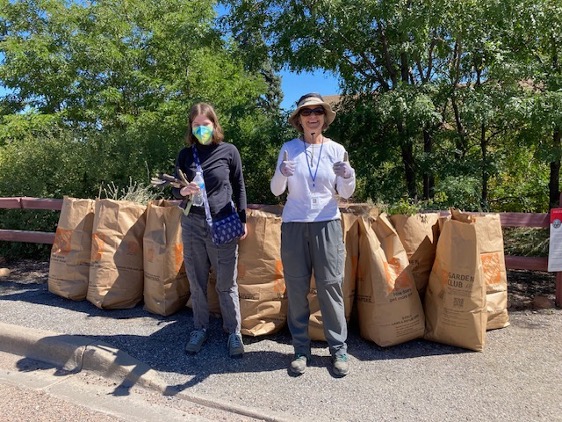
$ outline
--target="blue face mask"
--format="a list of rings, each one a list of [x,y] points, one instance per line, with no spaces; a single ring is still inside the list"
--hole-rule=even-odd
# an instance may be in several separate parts
[[[212,140],[213,128],[212,126],[199,126],[192,129],[192,134],[198,139],[201,144],[205,145],[209,144]]]

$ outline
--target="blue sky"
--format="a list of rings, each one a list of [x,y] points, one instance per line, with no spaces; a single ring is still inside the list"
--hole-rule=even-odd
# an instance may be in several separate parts
[[[335,95],[339,94],[339,89],[337,79],[332,75],[321,71],[311,72],[307,72],[298,74],[293,72],[285,71],[280,73],[282,78],[281,86],[284,96],[283,102],[281,103],[281,107],[287,110],[293,109],[297,100],[304,94],[312,92],[317,92],[324,96],[331,95]]]

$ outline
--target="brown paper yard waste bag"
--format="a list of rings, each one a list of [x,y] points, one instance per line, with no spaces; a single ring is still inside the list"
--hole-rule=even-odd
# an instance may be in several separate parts
[[[344,306],[346,321],[350,320],[355,300],[356,283],[359,248],[359,241],[358,216],[346,208],[341,210],[341,219],[343,238],[346,252],[345,257],[343,286]],[[311,289],[308,295],[310,313],[309,328],[309,335],[312,340],[319,341],[325,341],[326,339],[324,332],[323,322],[317,295],[316,284],[313,274],[311,281]]]
[[[467,222],[474,221],[482,266],[484,280],[486,285],[487,330],[503,328],[509,326],[509,318],[507,306],[508,295],[507,282],[507,275],[505,262],[502,227],[499,214],[468,214],[452,209],[451,211],[452,219]]]
[[[437,246],[436,256],[425,297],[426,331],[424,339],[477,351],[482,351],[485,345],[486,323],[487,318],[486,307],[486,287],[482,273],[482,263],[480,257],[477,240],[477,232],[475,223],[468,223],[452,220],[448,220],[443,223]]]
[[[353,306],[355,302],[357,274],[358,269],[359,249],[359,227],[358,216],[352,213],[342,211],[342,229],[346,253],[345,260],[343,289],[344,293],[344,304],[346,321],[349,321],[353,310]]]
[[[48,290],[59,296],[78,301],[86,299],[88,289],[90,265],[91,240],[94,216],[94,207],[95,201],[90,199],[79,199],[68,197],[64,197],[61,211],[50,256],[48,283]]]
[[[164,200],[158,200],[148,203],[146,215],[146,225],[143,240],[144,298],[144,308],[151,313],[167,316],[177,312],[185,306],[189,297],[189,285],[185,270],[183,255],[183,250],[181,222],[182,210],[175,203]]]
[[[87,299],[97,307],[103,309],[126,309],[134,307],[142,300],[144,279],[143,270],[143,237],[146,223],[145,206],[134,202],[105,199],[96,200],[92,240],[92,248]]]
[[[409,263],[409,267],[415,282],[419,294],[422,301],[429,280],[429,276],[433,265],[439,232],[439,213],[420,213],[412,215],[404,215],[398,214],[389,216],[407,254]]]
[[[281,224],[281,216],[282,208],[274,206],[265,206],[258,209],[247,209],[247,237],[239,243],[238,278],[242,324],[241,334],[252,336],[257,336],[275,333],[285,326],[287,313],[287,301],[280,254]]]
[[[357,284],[357,305],[360,334],[363,338],[374,342],[382,347],[395,345],[424,336],[424,312],[418,293],[411,274],[407,271],[408,263],[407,256],[396,233],[387,217],[384,214],[375,219],[364,217],[359,217],[359,260]]]

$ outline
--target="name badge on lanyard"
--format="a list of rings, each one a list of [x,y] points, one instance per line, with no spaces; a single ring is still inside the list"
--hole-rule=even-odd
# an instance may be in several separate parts
[[[317,193],[316,192],[312,192],[310,198],[310,207],[312,210],[316,210],[321,208],[321,201]]]

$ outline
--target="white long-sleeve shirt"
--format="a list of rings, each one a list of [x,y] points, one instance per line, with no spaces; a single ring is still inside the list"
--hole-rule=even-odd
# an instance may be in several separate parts
[[[328,221],[340,218],[340,212],[338,206],[337,195],[347,199],[352,195],[355,189],[355,172],[352,168],[352,176],[346,179],[335,175],[333,168],[333,164],[339,161],[343,161],[345,149],[342,145],[325,137],[323,144],[309,144],[297,138],[283,144],[278,157],[275,173],[270,183],[271,192],[276,196],[280,196],[288,187],[288,194],[282,217],[282,222],[309,222]],[[284,151],[288,152],[289,160],[296,163],[294,176],[286,177],[280,172],[279,166],[284,159]]]

